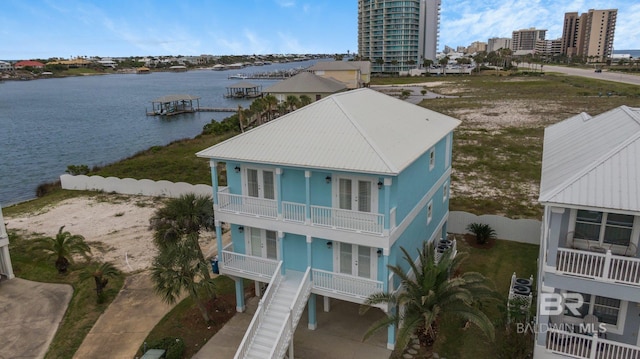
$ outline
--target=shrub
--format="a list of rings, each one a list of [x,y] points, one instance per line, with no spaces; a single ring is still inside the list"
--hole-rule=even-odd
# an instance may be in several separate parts
[[[54,182],[41,183],[41,184],[37,186],[36,191],[36,197],[40,198],[56,190],[61,188],[61,183],[59,180]]]
[[[90,171],[88,166],[83,164],[84,165],[68,165],[66,171],[66,173],[73,175],[87,175]]]
[[[476,240],[477,244],[485,244],[489,239],[496,238],[496,231],[487,224],[475,223],[470,223],[466,228],[466,230],[472,233],[476,236]]]

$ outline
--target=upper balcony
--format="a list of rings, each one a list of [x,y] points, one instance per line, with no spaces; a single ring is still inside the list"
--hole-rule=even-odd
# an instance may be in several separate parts
[[[386,236],[390,233],[385,227],[385,214],[343,209],[285,201],[278,202],[277,200],[229,193],[228,188],[221,188],[217,194],[218,203],[217,208],[219,212],[243,215],[260,218],[267,218],[274,221],[293,223],[304,225],[380,236]],[[390,224],[391,228],[395,227],[395,209],[391,209]]]
[[[552,271],[556,274],[565,275],[605,282],[640,287],[640,260],[637,245],[640,228],[640,219],[631,215],[581,210],[569,210],[556,217],[552,217],[545,242],[547,271]]]

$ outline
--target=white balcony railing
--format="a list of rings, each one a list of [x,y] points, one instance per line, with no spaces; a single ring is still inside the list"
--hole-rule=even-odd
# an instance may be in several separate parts
[[[547,331],[546,349],[555,353],[569,356],[574,358],[591,359],[635,359],[640,358],[640,347],[600,338],[596,335],[592,336],[588,335],[569,332],[552,328]]]
[[[305,223],[305,206],[304,204],[282,201],[282,213],[284,220],[301,223]]]
[[[343,274],[326,271],[318,269],[313,269],[312,272],[313,284],[313,288],[328,292],[337,293],[351,297],[362,301],[374,293],[383,292],[383,283],[379,281]]]
[[[222,250],[222,264],[220,268],[223,273],[229,273],[233,272],[237,274],[247,274],[253,277],[263,278],[267,279],[272,277],[277,268],[279,261],[255,256],[247,255],[225,250]]]
[[[252,215],[261,217],[276,218],[278,213],[277,208],[277,202],[274,200],[240,195],[227,193],[228,189],[218,192],[218,196],[219,210]]]
[[[384,215],[376,213],[339,209],[330,207],[316,206],[311,206],[311,222],[315,225],[341,229],[352,230],[369,233],[382,234],[384,227]]]
[[[565,274],[580,276],[598,280],[608,281],[637,286],[640,286],[640,259],[633,257],[627,257],[614,255],[609,251],[602,253],[593,252],[564,248],[559,248],[557,254],[557,262],[556,267],[558,272]]]
[[[310,209],[310,225],[380,235],[384,234],[384,214],[364,212],[312,205]],[[218,211],[249,215],[274,219],[278,219],[278,204],[276,200],[266,199],[228,193],[228,188],[223,188],[218,193]],[[281,220],[291,222],[306,223],[306,204],[283,201],[281,211]],[[391,228],[395,227],[395,208],[391,209],[392,217]]]

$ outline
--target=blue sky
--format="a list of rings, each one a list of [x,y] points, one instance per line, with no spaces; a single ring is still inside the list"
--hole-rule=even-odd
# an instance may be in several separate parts
[[[340,53],[357,51],[357,0],[89,0],[0,0],[0,59],[17,59],[86,56],[199,55],[294,53]],[[469,0],[442,0],[442,6],[439,51],[446,45],[454,47],[461,45],[467,46],[474,41],[486,42],[489,37],[510,37],[513,30],[534,27],[548,30],[547,39],[561,36],[564,12],[587,12],[589,8],[598,9],[618,8],[618,13],[614,49],[640,49],[640,27],[636,25],[640,14],[640,0],[513,0],[491,1]]]

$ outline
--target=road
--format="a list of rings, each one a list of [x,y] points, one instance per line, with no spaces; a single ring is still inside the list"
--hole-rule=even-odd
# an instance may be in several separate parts
[[[640,85],[640,76],[636,75],[632,75],[604,70],[600,73],[596,73],[593,69],[586,69],[569,67],[559,66],[544,65],[542,69],[546,72],[555,72],[562,73],[573,76],[579,76],[615,82],[625,83],[635,85]],[[519,68],[529,68],[529,64],[520,64]]]

